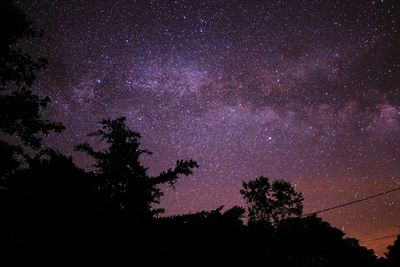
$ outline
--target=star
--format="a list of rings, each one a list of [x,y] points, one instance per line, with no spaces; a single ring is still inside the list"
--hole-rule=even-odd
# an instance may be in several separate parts
[[[26,45],[35,55],[47,57],[50,63],[47,72],[39,74],[34,90],[51,98],[52,102],[44,115],[64,123],[68,129],[62,134],[47,136],[46,144],[72,156],[81,168],[89,161],[73,151],[73,146],[85,140],[86,134],[95,130],[99,119],[127,116],[128,126],[142,134],[142,146],[155,154],[142,159],[154,174],[172,165],[177,158],[198,160],[200,167],[193,175],[178,181],[176,191],[170,189],[161,202],[169,215],[242,204],[239,193],[241,183],[262,175],[295,183],[305,197],[305,210],[310,211],[345,202],[354,198],[390,188],[399,183],[400,157],[400,85],[399,14],[400,4],[374,1],[361,5],[354,1],[344,4],[333,1],[259,1],[255,4],[247,1],[217,1],[198,4],[194,1],[137,1],[121,0],[114,3],[90,4],[83,1],[68,1],[32,0],[21,3],[30,16],[44,31],[44,37]],[[346,230],[346,235],[369,239],[389,230],[388,221],[400,221],[400,196],[392,195],[387,200],[368,203],[323,215],[332,225]],[[382,244],[377,250],[382,256],[386,244]]]

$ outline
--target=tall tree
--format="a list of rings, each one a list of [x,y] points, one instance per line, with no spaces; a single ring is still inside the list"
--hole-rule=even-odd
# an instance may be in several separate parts
[[[43,58],[35,59],[21,48],[19,41],[40,37],[41,33],[26,16],[21,9],[16,6],[12,0],[4,0],[0,2],[0,116],[0,131],[10,135],[15,135],[21,138],[24,143],[36,149],[40,147],[41,141],[41,137],[37,134],[46,134],[52,131],[60,132],[65,128],[59,123],[54,123],[41,117],[41,110],[47,106],[50,100],[47,96],[43,98],[34,93],[31,88],[35,80],[35,73],[43,69],[47,64],[47,60]]]
[[[108,148],[101,150],[95,150],[93,147],[86,143],[81,144],[76,147],[77,150],[85,152],[95,160],[96,174],[101,180],[100,191],[104,193],[107,198],[112,209],[124,212],[134,217],[136,221],[148,220],[153,218],[164,211],[161,209],[154,209],[153,205],[158,204],[163,193],[158,186],[166,183],[172,186],[181,174],[186,175],[192,174],[192,169],[199,166],[194,160],[184,161],[180,160],[176,162],[176,167],[163,172],[159,175],[155,177],[151,177],[147,173],[148,168],[144,167],[140,161],[140,156],[146,154],[151,154],[151,152],[140,148],[140,134],[127,128],[124,116],[113,120],[109,119],[100,121],[101,129],[88,135],[98,137],[107,144]]]
[[[243,182],[243,187],[240,191],[248,205],[248,212],[249,222],[265,222],[275,226],[282,220],[294,216],[301,216],[303,208],[302,200],[304,199],[301,193],[295,191],[294,187],[288,182],[281,180],[276,180],[271,183],[268,178],[262,176],[248,183]]]

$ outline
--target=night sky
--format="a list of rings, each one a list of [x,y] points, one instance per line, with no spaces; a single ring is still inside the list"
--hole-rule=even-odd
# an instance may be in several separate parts
[[[169,214],[192,212],[224,206],[243,205],[239,191],[242,181],[248,181],[262,175],[291,181],[305,196],[305,212],[326,208],[400,186],[400,1],[152,1],[32,0],[23,2],[24,9],[45,33],[43,38],[24,44],[32,54],[46,56],[50,67],[38,76],[35,90],[51,97],[52,103],[45,113],[46,117],[63,122],[67,128],[62,135],[50,135],[46,143],[72,156],[82,168],[90,163],[84,154],[73,152],[73,145],[88,140],[85,135],[97,128],[99,119],[126,115],[129,126],[142,134],[143,146],[155,153],[143,159],[152,174],[173,166],[177,159],[196,159],[200,166],[193,176],[179,179],[175,191],[169,188],[161,202]],[[375,199],[325,213],[320,215],[350,236],[365,240],[399,233],[400,217],[400,194],[396,192]],[[381,254],[394,238],[364,244]]]

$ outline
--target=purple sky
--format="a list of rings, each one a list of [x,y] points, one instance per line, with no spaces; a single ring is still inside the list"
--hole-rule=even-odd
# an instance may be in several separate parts
[[[130,127],[143,135],[143,146],[154,152],[153,156],[144,159],[152,174],[172,166],[177,159],[196,159],[200,166],[194,175],[180,180],[175,191],[169,190],[161,202],[169,214],[242,204],[239,192],[241,181],[253,179],[261,175],[289,180],[304,194],[306,212],[332,206],[400,186],[400,27],[400,1],[128,1],[33,0],[24,2],[24,8],[46,35],[28,46],[32,53],[46,56],[50,63],[48,70],[39,75],[35,88],[52,99],[51,107],[46,112],[46,117],[63,121],[68,128],[63,134],[49,136],[48,143],[66,153],[73,154],[79,165],[85,166],[88,160],[81,154],[73,153],[73,145],[86,140],[85,134],[94,130],[99,120],[107,117],[126,116]],[[400,224],[400,194],[393,194],[327,213],[321,216],[351,236],[364,240],[398,233],[396,226]],[[382,253],[393,238],[364,244]]]

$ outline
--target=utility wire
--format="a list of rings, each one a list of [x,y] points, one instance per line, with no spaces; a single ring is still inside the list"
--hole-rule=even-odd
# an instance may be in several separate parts
[[[339,205],[327,208],[309,213],[303,215],[302,217],[306,217],[328,211],[340,208],[351,205],[368,200],[374,198],[387,194],[400,190],[400,187],[399,187],[379,193],[372,195],[356,200]]]
[[[387,239],[392,238],[399,236],[399,234],[394,234],[396,235],[385,236],[377,238],[366,240],[360,241],[360,244],[363,243],[371,242],[376,241]]]

